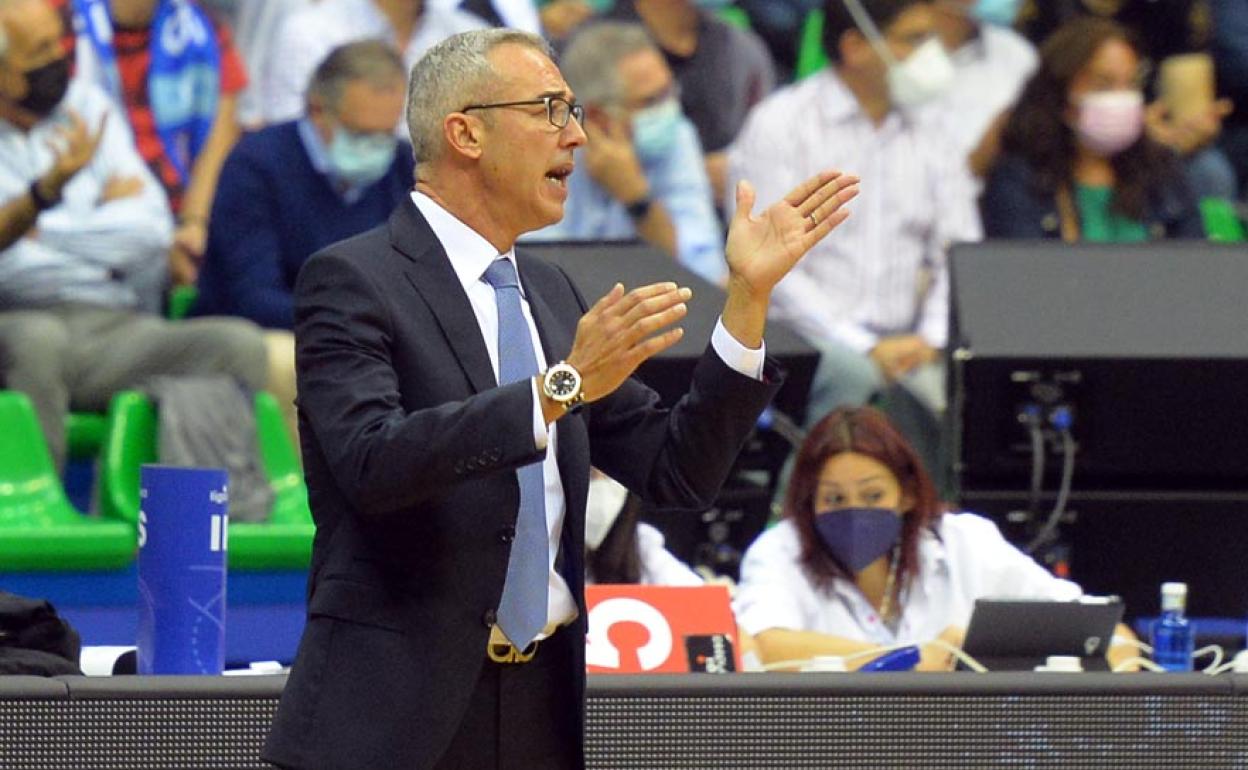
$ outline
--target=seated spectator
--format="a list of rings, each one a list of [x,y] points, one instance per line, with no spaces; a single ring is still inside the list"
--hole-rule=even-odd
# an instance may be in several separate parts
[[[587,583],[680,586],[699,586],[704,584],[703,579],[664,547],[664,536],[658,529],[638,519],[642,501],[616,481],[595,469],[591,475],[587,500],[585,530]]]
[[[589,140],[569,180],[563,220],[531,235],[528,240],[590,240],[643,238],[710,282],[721,283],[727,276],[722,234],[696,131],[681,111],[678,88],[660,52],[640,25],[617,22],[591,24],[574,36],[560,62],[562,73],[585,110],[584,128]]]
[[[482,19],[492,26],[517,29],[535,34],[542,34],[541,16],[535,0],[430,0],[435,5],[444,4],[448,6],[455,6]]]
[[[931,106],[932,118],[943,123],[944,129],[967,159],[985,142],[994,147],[999,139],[999,116],[1012,105],[1038,63],[1034,45],[1011,28],[1018,11],[1019,0],[938,0],[932,4],[938,31],[943,44],[950,51],[955,71],[954,87]]]
[[[752,28],[766,44],[778,69],[781,80],[790,80],[797,64],[804,26],[811,12],[818,10],[825,0],[736,0],[736,4],[747,13]],[[715,4],[721,4],[726,0],[715,0]]]
[[[739,625],[754,637],[762,662],[798,661],[821,655],[850,655],[890,645],[921,645],[920,670],[949,670],[953,662],[949,652],[933,640],[960,647],[976,599],[984,597],[1071,600],[1082,595],[1078,585],[1054,576],[1006,541],[992,521],[973,514],[946,512],[918,455],[879,412],[867,408],[838,410],[821,420],[803,442],[785,500],[782,522],[761,534],[746,552],[734,606]],[[1135,656],[1130,644],[1116,644],[1109,653],[1112,661]],[[867,663],[870,655],[846,662],[852,669]],[[1119,626],[1117,635],[1134,639],[1127,627]]]
[[[726,23],[710,10],[691,0],[619,0],[607,17],[641,22],[659,47],[680,86],[680,100],[683,111],[697,129],[716,201],[724,198],[727,170],[727,149],[739,132],[750,109],[774,89],[776,80],[775,68],[768,50],[756,34]]]
[[[831,66],[772,95],[753,110],[741,135],[730,151],[729,190],[741,179],[750,179],[765,200],[821,167],[845,168],[866,180],[853,213],[836,239],[823,240],[775,289],[773,313],[788,322],[822,352],[807,410],[812,423],[839,405],[860,405],[896,383],[934,415],[945,408],[944,379],[940,351],[946,343],[948,312],[946,249],[953,242],[979,240],[980,230],[971,177],[963,158],[940,127],[923,122],[926,108],[950,87],[954,69],[938,39],[932,5],[921,0],[829,0],[825,8],[824,45]],[[939,441],[934,420],[906,426],[908,435],[923,440],[935,463]]]
[[[243,138],[226,161],[213,210],[213,222],[193,315],[237,315],[273,331],[267,333],[272,381],[294,382],[293,287],[303,262],[322,247],[381,225],[413,185],[413,161],[410,146],[394,137],[392,129],[404,109],[406,79],[402,61],[387,43],[369,40],[342,45],[320,64],[307,91],[307,117],[262,129]],[[277,393],[292,435],[298,435],[292,388]]]
[[[25,392],[36,407],[48,446],[59,466],[65,459],[64,419],[68,408],[103,411],[116,390],[138,386],[153,375],[230,374],[254,390],[265,386],[266,354],[262,334],[254,325],[238,319],[211,319],[174,323],[136,310],[140,294],[154,272],[162,275],[174,230],[166,196],[135,148],[125,121],[106,93],[90,82],[69,79],[69,62],[61,43],[62,21],[47,0],[11,0],[0,5],[0,20],[8,45],[0,61],[0,198],[9,202],[0,209],[0,308],[0,366],[5,386]]]
[[[304,110],[306,89],[317,66],[334,49],[348,42],[369,39],[382,40],[394,46],[404,61],[406,72],[433,45],[454,34],[488,26],[483,19],[457,9],[425,4],[425,0],[320,0],[288,16],[279,29],[264,71],[265,119],[269,124],[298,118]],[[407,129],[403,120],[399,119],[393,129],[398,137],[405,137]]]
[[[411,147],[395,139],[390,129],[403,114],[406,76],[401,59],[388,45],[379,41],[360,41],[338,48],[318,66],[307,92],[306,117],[269,127],[243,137],[226,161],[213,209],[214,216],[194,314],[221,314],[243,316],[268,329],[291,329],[293,324],[292,293],[295,279],[305,260],[321,248],[382,224],[413,184]]]
[[[599,12],[610,6],[612,0],[539,0],[539,16],[544,36],[558,46],[565,42],[578,27]]]
[[[1145,131],[1140,57],[1126,29],[1107,19],[1079,18],[1060,29],[1043,45],[1040,67],[1026,87],[1005,128],[1002,140],[1002,155],[987,182],[981,204],[986,236],[1012,238],[1062,238],[1067,241],[1127,242],[1169,237],[1200,238],[1204,234],[1195,201],[1173,152],[1151,139]]]
[[[212,202],[222,163],[238,136],[237,95],[247,84],[246,73],[227,26],[214,20],[191,0],[75,0],[80,38],[77,45],[78,76],[87,78],[110,93],[124,109],[140,153],[164,189],[178,222],[170,255],[171,278],[178,285],[193,284],[205,249]]]
[[[1240,187],[1239,198],[1248,203],[1248,4],[1241,0],[1211,0],[1213,36],[1212,54],[1215,62],[1219,88],[1235,107],[1228,118],[1221,141],[1221,147],[1234,167]]]
[[[237,0],[234,21],[238,48],[250,74],[247,86],[239,96],[238,105],[238,121],[245,130],[255,130],[265,126],[265,105],[269,100],[265,88],[267,84],[260,74],[268,70],[276,35],[287,17],[298,10],[312,4],[313,0]]]
[[[1072,19],[1092,17],[1116,21],[1131,33],[1138,55],[1147,62],[1149,77],[1143,85],[1152,102],[1146,112],[1146,128],[1155,140],[1168,146],[1181,156],[1188,183],[1197,199],[1206,197],[1233,198],[1238,186],[1234,167],[1216,142],[1231,108],[1230,101],[1214,100],[1215,78],[1213,67],[1184,67],[1183,74],[1169,85],[1165,81],[1171,64],[1180,59],[1208,58],[1213,34],[1221,34],[1211,22],[1211,0],[1046,0],[1033,0],[1032,7],[1024,10],[1024,30],[1033,41],[1043,41],[1059,27]],[[1190,106],[1193,94],[1202,94],[1200,109],[1175,109],[1172,97],[1177,93]]]

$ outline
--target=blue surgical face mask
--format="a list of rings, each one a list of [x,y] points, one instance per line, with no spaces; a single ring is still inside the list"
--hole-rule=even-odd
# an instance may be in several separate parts
[[[672,96],[656,104],[633,113],[631,121],[633,147],[642,163],[659,159],[674,146],[682,113],[678,99]]]
[[[390,133],[356,133],[339,126],[335,126],[332,140],[327,150],[330,164],[336,177],[354,187],[369,186],[384,176],[392,165],[397,141]]]
[[[976,19],[982,22],[999,26],[1008,27],[1012,26],[1017,18],[1021,4],[1021,0],[977,0],[971,11],[971,15]]]
[[[815,530],[828,551],[838,562],[852,573],[857,573],[876,560],[888,553],[898,540],[902,530],[902,518],[896,511],[885,508],[846,508],[817,513],[814,520]]]

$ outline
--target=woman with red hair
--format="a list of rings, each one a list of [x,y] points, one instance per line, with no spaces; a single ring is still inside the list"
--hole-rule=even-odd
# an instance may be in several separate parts
[[[842,408],[831,413],[814,427],[800,449],[785,500],[783,521],[757,538],[745,556],[734,607],[742,630],[754,635],[762,662],[803,661],[819,655],[847,656],[893,644],[921,645],[920,670],[946,670],[953,664],[948,650],[933,639],[958,647],[977,597],[1071,600],[1083,594],[1079,585],[1057,578],[1006,541],[992,521],[973,514],[946,512],[916,452],[880,412],[870,408]],[[866,655],[847,661],[851,669],[871,659]]]

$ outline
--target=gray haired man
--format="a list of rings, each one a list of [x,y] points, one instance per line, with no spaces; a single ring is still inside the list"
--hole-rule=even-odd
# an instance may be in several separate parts
[[[454,36],[431,49],[410,74],[408,118],[417,165],[417,188],[381,228],[329,247],[306,262],[296,286],[295,320],[301,436],[312,510],[318,528],[313,547],[308,622],[263,755],[289,768],[537,768],[563,770],[581,767],[585,671],[584,532],[590,461],[652,503],[667,509],[703,509],[712,503],[757,416],[779,385],[780,373],[764,358],[763,331],[771,290],[803,254],[843,220],[857,180],[836,173],[820,173],[756,216],[750,185],[742,184],[726,250],[729,298],[686,396],[670,411],[631,374],[640,363],[677,342],[690,291],[673,283],[613,289],[589,308],[561,269],[514,250],[518,236],[561,219],[574,148],[585,144],[580,107],[540,37],[491,29]]]

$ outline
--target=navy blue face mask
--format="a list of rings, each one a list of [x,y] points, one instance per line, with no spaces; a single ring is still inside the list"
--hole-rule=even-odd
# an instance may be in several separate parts
[[[814,520],[815,529],[827,550],[838,562],[853,573],[857,573],[889,551],[898,540],[902,530],[902,518],[895,510],[884,508],[845,508],[817,513]]]

